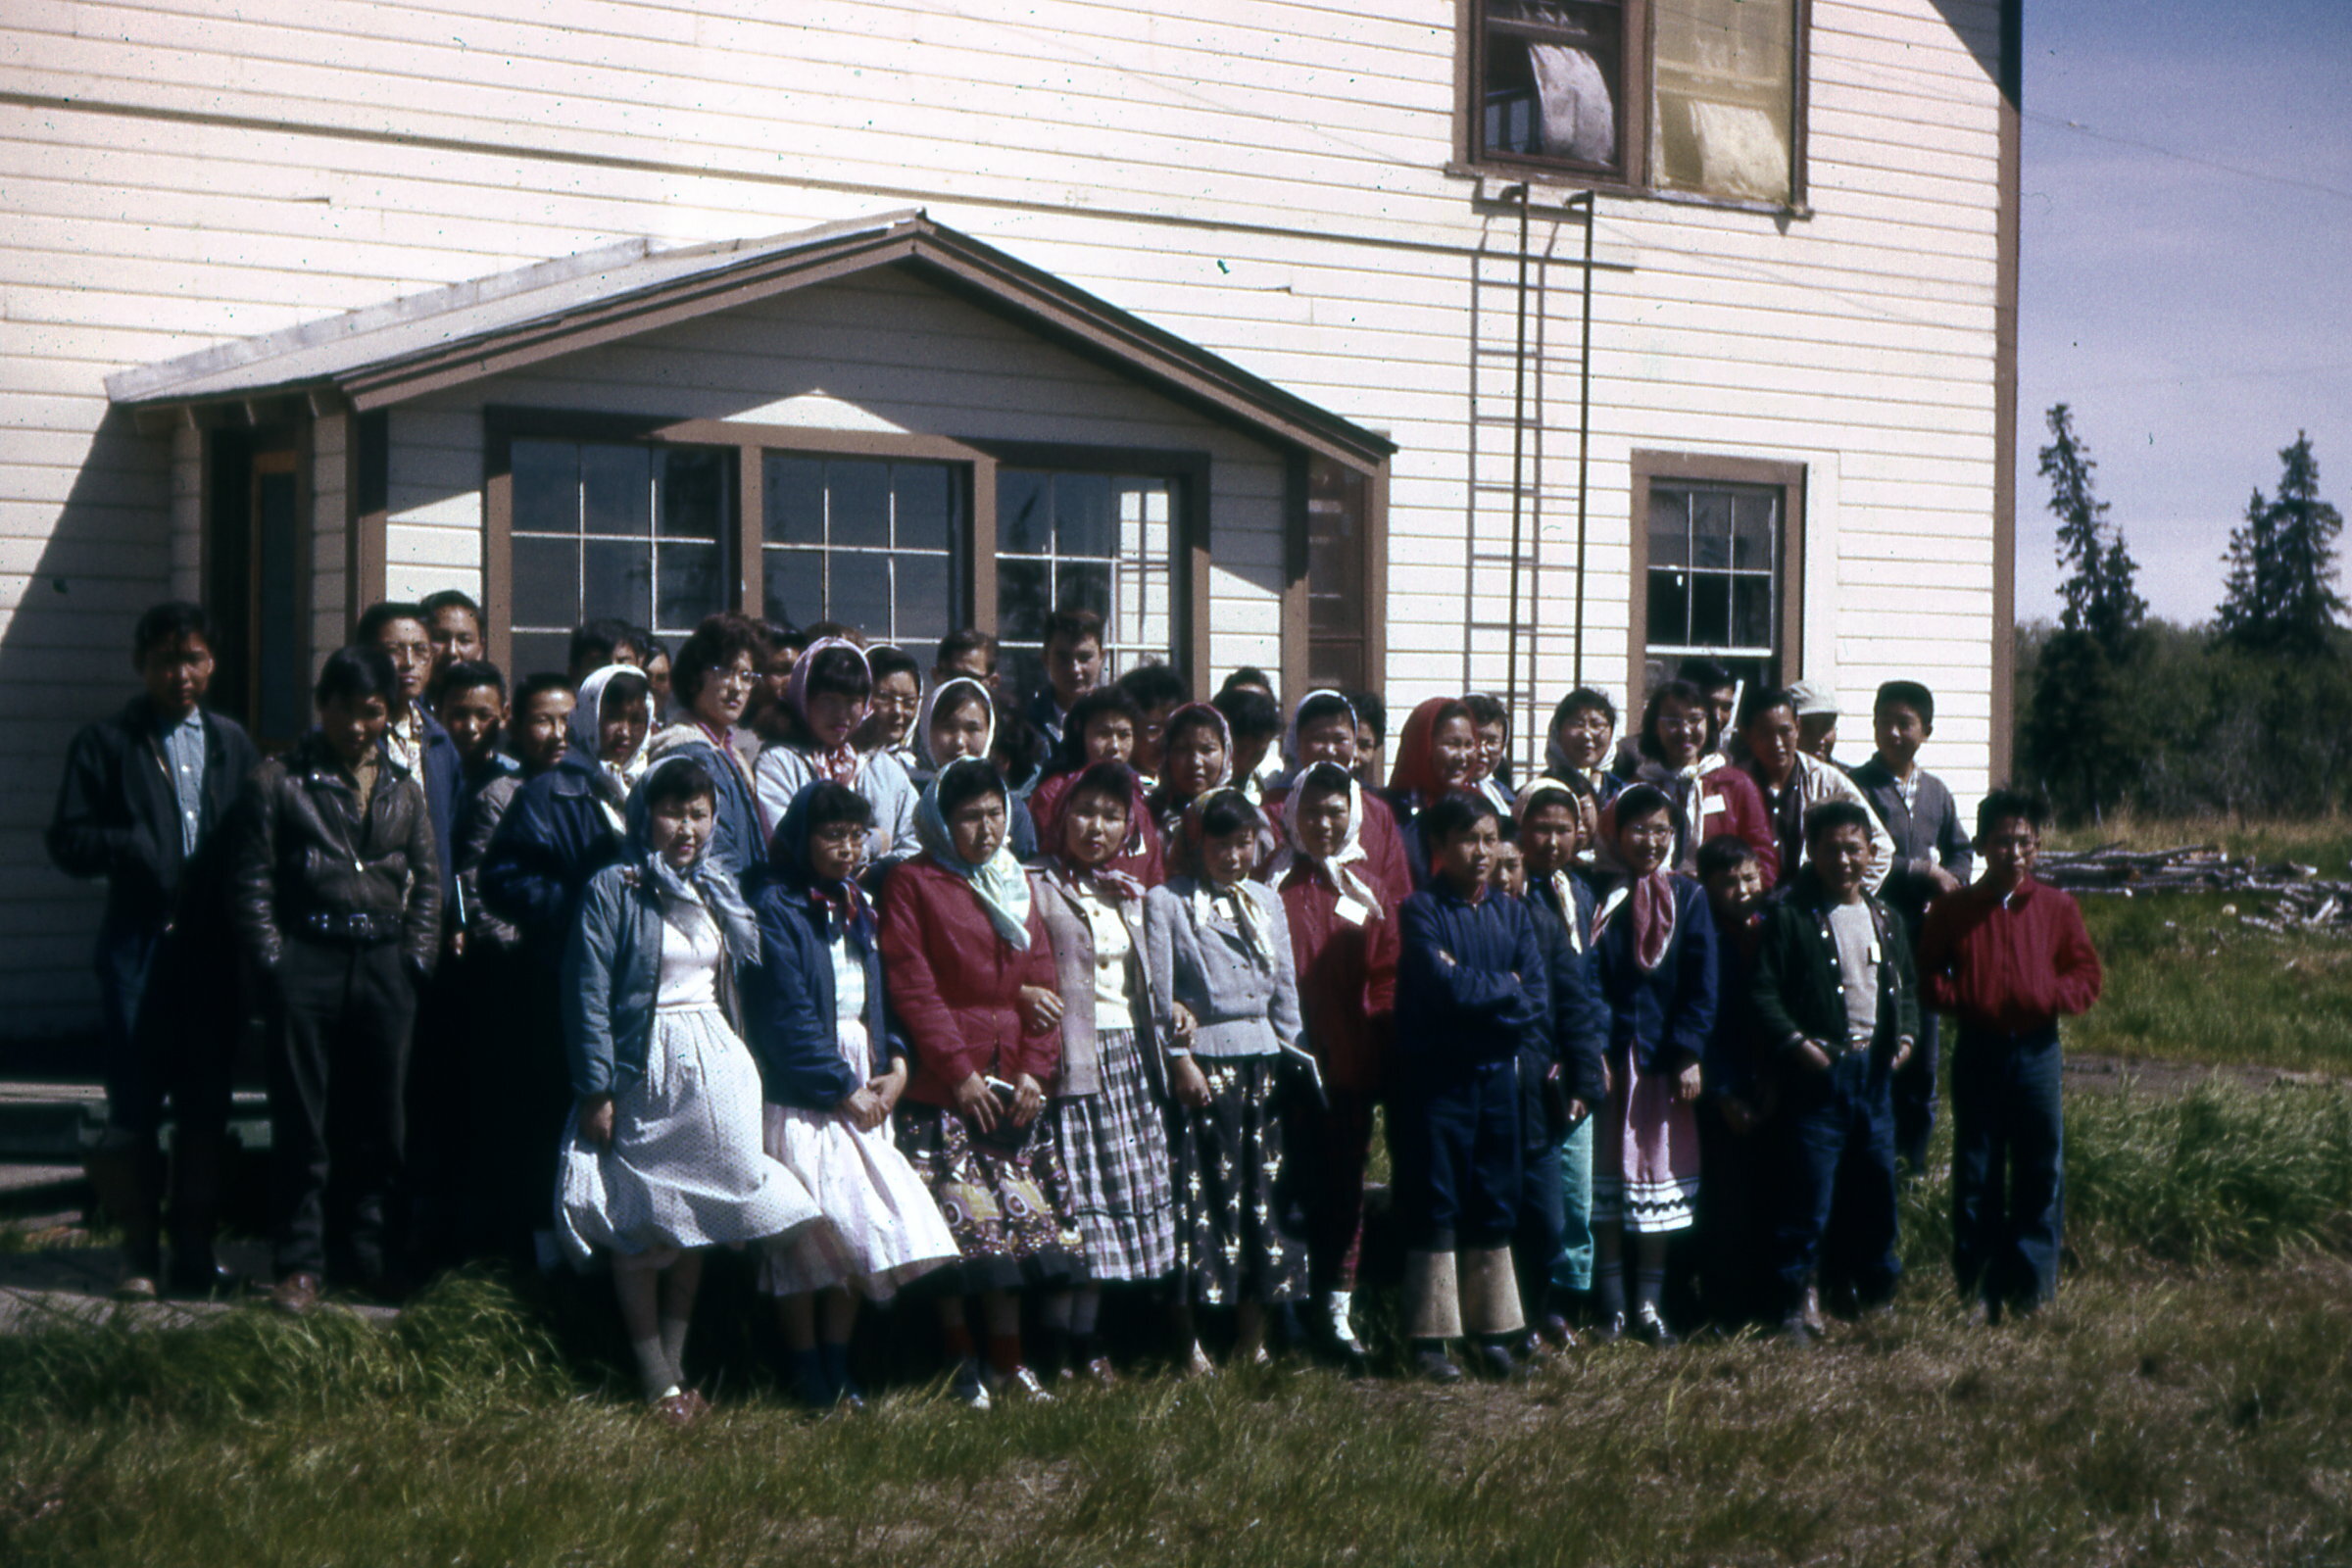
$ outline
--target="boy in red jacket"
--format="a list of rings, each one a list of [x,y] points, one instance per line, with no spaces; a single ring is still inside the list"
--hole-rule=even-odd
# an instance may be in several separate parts
[[[2055,1298],[2063,1207],[2059,1017],[2085,1012],[2099,996],[2102,969],[2073,899],[2033,879],[2043,814],[2035,800],[2005,789],[1988,795],[1979,808],[1976,847],[1986,862],[1984,878],[1930,906],[1921,935],[1918,961],[1924,1000],[1958,1016],[1961,1034],[1952,1060],[1954,1260],[1959,1290],[1977,1300],[1980,1321],[1994,1322],[2003,1309],[2027,1314]]]

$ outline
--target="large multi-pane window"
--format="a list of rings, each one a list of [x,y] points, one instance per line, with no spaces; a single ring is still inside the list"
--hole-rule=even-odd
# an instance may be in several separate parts
[[[1785,491],[1778,486],[1651,481],[1648,493],[1645,587],[1645,689],[1671,678],[1682,660],[1702,654],[1725,664],[1752,685],[1777,683],[1783,642],[1781,577],[1785,553]]]
[[[969,523],[965,468],[943,463],[809,456],[770,451],[764,455],[762,556],[763,600],[767,615],[803,626],[822,619],[860,628],[872,641],[925,652],[957,624]]]
[[[1372,660],[1368,539],[1370,480],[1364,472],[1322,458],[1309,463],[1306,513],[1307,678],[1310,686],[1354,691],[1368,687]]]
[[[1106,671],[1112,677],[1142,662],[1173,658],[1175,623],[1172,572],[1176,482],[1160,476],[1004,467],[997,472],[998,631],[1002,671],[1009,691],[1026,691],[1043,685],[1042,649],[1047,618],[1057,610],[1090,609],[1104,618]]]
[[[512,443],[512,662],[518,674],[566,668],[570,630],[587,619],[615,618],[674,641],[726,603],[724,542],[733,509],[733,455],[719,449],[517,438]]]
[[[1475,0],[1474,11],[1475,91],[1468,137],[1472,159],[1549,168],[1611,183],[1786,205],[1798,195],[1802,88],[1799,0]]]

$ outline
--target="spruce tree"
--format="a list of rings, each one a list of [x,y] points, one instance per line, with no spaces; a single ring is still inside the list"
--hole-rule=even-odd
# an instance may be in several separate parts
[[[2070,406],[2059,403],[2045,415],[2053,442],[2039,450],[2039,473],[2052,484],[2048,507],[2058,520],[2057,551],[2063,577],[2061,626],[2041,653],[2027,725],[2019,738],[2024,758],[2066,815],[2098,818],[2127,792],[2144,757],[2146,740],[2134,710],[2133,666],[2140,660],[2145,603],[2135,591],[2137,564],[2095,492],[2095,462],[2073,427]]]
[[[2307,432],[2298,432],[2297,442],[2279,452],[2282,470],[2276,495],[2267,501],[2258,487],[2253,493],[2242,524],[2231,533],[2226,559],[2230,569],[2217,618],[2222,638],[2249,652],[2309,656],[2325,651],[2346,606],[2334,586],[2335,541],[2343,523],[2339,511],[2320,497],[2318,467]]]
[[[2046,421],[2054,441],[2039,450],[2039,474],[2052,483],[2048,508],[2058,519],[2057,550],[2059,564],[2067,572],[2060,586],[2063,630],[2091,634],[2111,656],[2122,657],[2129,639],[2143,621],[2147,606],[2135,590],[2137,565],[2121,531],[2107,523],[2108,504],[2095,496],[2095,462],[2074,430],[2070,406],[2061,402],[2047,411]]]

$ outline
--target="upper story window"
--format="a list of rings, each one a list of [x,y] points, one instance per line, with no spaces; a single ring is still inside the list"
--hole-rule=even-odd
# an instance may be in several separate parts
[[[1798,0],[1473,0],[1475,91],[1468,149],[1475,161],[1525,165],[1607,183],[1786,205],[1799,197],[1802,79]]]

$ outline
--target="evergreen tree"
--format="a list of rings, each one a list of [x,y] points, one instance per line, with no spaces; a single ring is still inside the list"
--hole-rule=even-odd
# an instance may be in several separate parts
[[[2072,427],[2071,406],[2061,403],[2047,411],[2046,421],[2054,441],[2039,450],[2039,474],[2052,483],[2048,508],[2058,519],[2057,548],[2059,564],[2067,573],[2059,589],[2065,604],[2061,619],[2064,630],[2093,636],[2111,656],[2121,657],[2131,636],[2142,623],[2147,606],[2135,590],[2137,565],[2121,531],[2107,523],[2108,504],[2095,497],[2095,462]]]
[[[2339,511],[2320,497],[2317,465],[2308,434],[2300,431],[2296,443],[2278,453],[2283,467],[2276,496],[2266,501],[2259,487],[2252,495],[2243,523],[2231,533],[2226,559],[2230,568],[2217,617],[2222,638],[2246,651],[2307,656],[2325,653],[2346,604],[2334,588],[2335,541],[2343,523]]]

